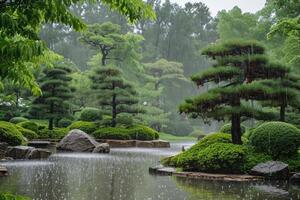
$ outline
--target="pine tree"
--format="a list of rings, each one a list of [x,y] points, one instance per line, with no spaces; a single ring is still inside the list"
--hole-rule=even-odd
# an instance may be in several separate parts
[[[103,67],[101,68],[97,67],[90,77],[92,81],[92,89],[97,93],[98,101],[99,106],[103,109],[111,114],[112,118],[111,122],[111,126],[114,127],[117,125],[117,115],[121,113],[137,113],[138,109],[134,105],[138,103],[138,99],[134,97],[137,95],[137,94],[132,85],[125,82],[122,76],[122,72],[118,69],[114,67]]]
[[[41,118],[48,119],[49,122],[48,126],[49,130],[53,130],[54,122],[58,122],[59,119],[69,116],[70,110],[71,105],[69,101],[72,97],[72,89],[70,86],[71,79],[70,74],[72,70],[65,61],[57,64],[54,68],[47,68],[43,70],[43,73],[39,80],[39,84],[43,94],[34,100],[31,108],[30,115],[37,118]]]
[[[221,121],[227,117],[231,120],[231,131],[233,144],[241,144],[241,129],[240,125],[242,117],[251,117],[255,118],[259,117],[264,113],[248,105],[247,100],[262,100],[279,99],[278,94],[274,88],[264,84],[266,80],[271,79],[276,80],[285,76],[288,71],[284,66],[270,63],[264,54],[265,50],[261,45],[254,41],[229,41],[221,43],[213,44],[204,50],[203,54],[215,60],[215,65],[207,70],[199,74],[193,76],[192,79],[198,86],[202,86],[206,83],[213,82],[218,85],[195,98],[186,100],[186,102],[180,106],[180,112],[189,113],[194,117],[213,118]]]

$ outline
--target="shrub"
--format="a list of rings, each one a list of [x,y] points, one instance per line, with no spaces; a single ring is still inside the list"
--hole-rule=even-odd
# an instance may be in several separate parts
[[[92,122],[81,121],[78,121],[74,122],[69,126],[68,127],[69,130],[78,129],[83,131],[89,134],[91,134],[97,130],[97,128],[96,124]]]
[[[226,124],[222,126],[219,132],[224,133],[231,134],[231,124]],[[241,126],[241,133],[244,134],[246,130],[246,127],[242,125]]]
[[[38,138],[47,139],[62,139],[69,131],[69,129],[67,128],[54,128],[53,130],[45,129],[41,130],[38,135],[40,137]]]
[[[63,128],[65,128],[71,125],[72,124],[72,120],[65,118],[61,118],[63,119],[60,119],[58,123],[58,127]]]
[[[299,153],[295,155],[290,158],[283,160],[283,162],[287,163],[289,166],[289,170],[293,172],[299,172],[300,170],[300,153]]]
[[[26,118],[22,117],[13,117],[15,118],[11,118],[9,122],[12,123],[17,124],[21,122],[28,121],[30,121]]]
[[[32,121],[23,121],[25,122],[21,122],[17,124],[17,125],[22,127],[26,129],[28,129],[35,132],[38,132],[39,128],[39,125],[36,123]]]
[[[131,115],[127,114],[120,114],[118,115],[116,120],[118,125],[124,125],[125,127],[129,127],[133,126],[133,119]]]
[[[158,139],[159,137],[159,136],[158,132],[151,128],[143,125],[136,125],[130,128],[129,129],[129,134],[132,139],[139,140],[149,140]]]
[[[287,158],[297,153],[297,150],[300,145],[300,131],[294,126],[290,124],[282,122],[267,122],[257,127],[253,132],[250,137],[250,143],[257,151],[265,153],[271,155],[273,159],[283,158]]]
[[[255,166],[260,163],[263,163],[272,160],[272,157],[263,153],[256,152],[253,148],[249,147],[248,146],[245,158],[245,161],[243,165],[243,170],[246,174],[247,173]]]
[[[20,145],[25,142],[25,140],[22,134],[17,128],[14,124],[8,122],[2,121],[0,121],[0,141],[3,141],[13,146]]]
[[[22,133],[23,136],[30,140],[38,138],[38,137],[37,133],[33,131],[22,127],[18,125],[16,126],[18,130]]]
[[[0,193],[0,200],[30,200],[30,198],[24,196],[14,195],[13,195],[9,193]]]
[[[131,138],[128,133],[128,129],[122,128],[106,127],[108,128],[103,128],[99,129],[93,133],[93,136],[98,139],[114,139],[123,140],[127,140],[131,139]]]
[[[102,114],[101,110],[100,110],[96,108],[87,107],[89,108],[85,108],[81,111],[80,116],[80,120],[85,121],[93,122],[94,121],[98,121],[102,120]]]

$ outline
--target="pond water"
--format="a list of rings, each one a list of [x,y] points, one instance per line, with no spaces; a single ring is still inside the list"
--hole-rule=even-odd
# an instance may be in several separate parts
[[[139,148],[117,149],[112,149],[111,153],[106,155],[100,154],[60,153],[51,156],[49,160],[45,161],[18,161],[1,163],[9,169],[11,175],[0,179],[0,191],[31,196],[35,200],[185,200],[207,200],[214,199],[221,200],[250,199],[257,200],[270,199],[275,200],[279,199],[296,200],[300,199],[300,188],[295,186],[291,186],[284,182],[268,183],[242,183],[190,180],[179,178],[163,176],[157,176],[149,175],[148,171],[148,167],[157,164],[160,158],[164,156],[168,156],[180,151],[182,145],[190,145],[192,144],[173,143],[171,149],[143,149]]]

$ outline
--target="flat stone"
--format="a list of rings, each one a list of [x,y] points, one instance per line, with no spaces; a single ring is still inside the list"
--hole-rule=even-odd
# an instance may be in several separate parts
[[[49,157],[51,154],[51,152],[47,150],[43,149],[39,149],[38,148],[34,149],[28,154],[27,159],[45,159],[49,158]]]
[[[0,178],[2,176],[6,176],[8,173],[8,171],[6,167],[2,166],[0,166]]]
[[[171,176],[175,171],[176,173],[176,169],[171,167],[165,167],[162,165],[156,165],[158,166],[150,167],[149,169],[149,173],[151,174],[162,175],[167,176]]]
[[[136,147],[145,148],[154,148],[154,143],[151,141],[136,141]]]
[[[28,147],[29,146],[37,148],[46,148],[52,143],[48,141],[29,141],[28,143]]]
[[[109,144],[110,148],[126,148],[135,147],[136,145],[136,141],[134,140],[97,140],[98,142],[107,143]]]
[[[110,147],[108,143],[102,143],[98,145],[97,145],[93,151],[93,153],[109,153],[110,151]]]
[[[280,180],[283,179],[288,179],[289,175],[289,172],[288,165],[282,162],[278,161],[268,161],[270,162],[262,163],[261,163],[252,168],[250,172],[251,175],[264,176],[265,178],[272,179]]]
[[[73,129],[75,130],[72,130],[58,143],[57,148],[59,150],[69,151],[76,152],[92,152],[99,144],[95,139],[90,136],[86,133],[78,129]]]
[[[170,148],[170,142],[163,140],[154,140],[153,143],[155,148]]]
[[[300,185],[300,173],[295,173],[294,175],[290,177],[290,183],[295,184],[296,184]]]

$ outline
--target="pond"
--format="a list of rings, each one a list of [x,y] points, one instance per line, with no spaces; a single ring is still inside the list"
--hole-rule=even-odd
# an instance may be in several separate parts
[[[170,149],[145,149],[139,148],[117,149],[112,149],[111,153],[106,155],[100,154],[60,153],[51,156],[49,160],[45,161],[18,161],[2,163],[9,169],[11,175],[0,179],[0,191],[7,191],[17,194],[25,194],[31,197],[35,200],[182,200],[186,199],[191,200],[224,199],[228,200],[241,199],[252,199],[257,200],[270,199],[274,200],[281,199],[295,200],[300,199],[300,188],[295,186],[290,186],[286,183],[282,182],[268,183],[242,183],[190,180],[179,178],[163,176],[157,176],[149,175],[148,170],[149,166],[156,165],[161,157],[171,155],[181,150],[182,145],[192,145],[189,143],[173,143]]]

